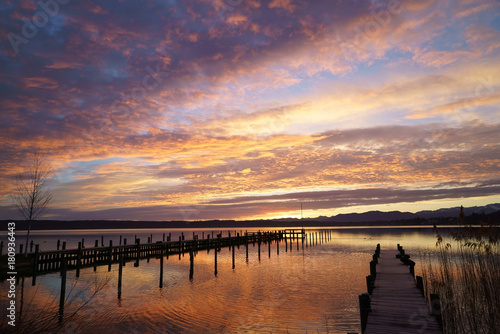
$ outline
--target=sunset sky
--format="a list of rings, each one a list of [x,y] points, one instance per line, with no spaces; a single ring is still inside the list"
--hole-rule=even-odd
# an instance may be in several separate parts
[[[415,211],[445,207],[483,205],[500,202],[500,1],[320,0],[181,0],[111,1],[69,0],[23,1],[6,0],[0,4],[0,219],[19,219],[11,204],[14,176],[22,172],[26,154],[35,149],[43,151],[55,170],[48,184],[54,198],[44,219],[90,219],[185,220],[299,217],[302,202],[305,217],[374,210]]]

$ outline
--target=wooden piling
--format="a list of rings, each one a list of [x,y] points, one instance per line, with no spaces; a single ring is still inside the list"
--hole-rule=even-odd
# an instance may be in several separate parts
[[[110,240],[109,245],[108,255],[109,259],[108,268],[108,272],[112,270],[111,269],[113,258],[113,245],[112,240]]]
[[[33,263],[33,273],[32,286],[35,286],[38,269],[39,254],[39,246],[37,243],[35,246],[35,251]]]
[[[80,274],[81,260],[82,245],[81,242],[78,242],[78,246],[77,261],[76,277],[79,277]]]
[[[60,295],[59,312],[59,316],[62,317],[64,312],[64,306],[66,290],[66,285],[67,267],[67,263],[66,259],[63,254],[62,258],[61,271],[61,284]]]
[[[260,262],[261,258],[261,242],[260,237],[259,235],[258,246],[258,259]]]
[[[214,253],[214,274],[216,277],[218,272],[217,269],[217,254],[218,250],[217,248],[219,247],[216,247]]]
[[[416,276],[416,284],[417,290],[418,288],[421,293],[423,297],[425,295],[424,293],[424,289],[423,278],[420,276]]]
[[[440,300],[440,298],[439,294],[430,294],[431,309],[431,313],[435,318],[441,330],[443,329],[442,316]]]
[[[370,299],[371,301],[370,295],[366,293],[359,295],[359,303],[360,313],[361,323],[362,333],[365,333],[368,317],[368,315],[371,310]]]
[[[194,264],[194,253],[192,247],[190,250],[189,256],[190,254],[190,266],[189,279],[192,280],[193,280]]]
[[[118,280],[118,299],[121,299],[122,289],[122,282],[123,264],[123,260],[122,255],[120,255],[119,260]]]
[[[233,244],[232,249],[232,268],[234,271],[235,267],[235,248]]]
[[[136,254],[136,261],[134,265],[134,267],[138,267],[139,266],[140,252],[140,238],[136,238],[136,249],[137,247]]]
[[[163,248],[161,249],[160,258],[160,273],[159,284],[159,288],[162,288],[163,286],[163,265],[164,259],[163,252]]]

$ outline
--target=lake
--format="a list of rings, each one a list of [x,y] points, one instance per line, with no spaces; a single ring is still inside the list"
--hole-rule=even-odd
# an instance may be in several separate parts
[[[366,291],[366,277],[369,273],[369,263],[378,242],[383,249],[394,248],[399,242],[416,260],[419,273],[418,256],[433,253],[436,239],[432,228],[412,227],[398,228],[391,227],[361,228],[306,229],[307,234],[328,230],[328,238],[313,245],[300,243],[297,251],[297,240],[286,250],[284,241],[279,242],[280,254],[274,241],[269,254],[267,245],[262,245],[260,261],[257,244],[250,244],[247,261],[245,245],[235,249],[235,269],[232,269],[232,253],[229,248],[223,248],[218,255],[217,277],[214,273],[214,250],[195,253],[193,279],[189,280],[190,256],[171,256],[164,261],[163,288],[159,287],[160,259],[141,260],[138,268],[129,261],[123,269],[122,296],[117,298],[118,264],[113,264],[110,273],[107,266],[82,269],[77,279],[74,269],[67,274],[66,302],[62,325],[57,329],[58,333],[94,333],[98,332],[119,333],[336,333],[361,332],[359,316],[358,295]],[[58,320],[60,285],[61,279],[59,273],[38,276],[34,287],[31,278],[19,279],[16,288],[17,321],[32,322],[27,332],[32,333],[46,325],[52,331]],[[222,232],[226,237],[228,230],[182,229],[149,229],[145,230],[51,231],[33,231],[33,240],[44,250],[56,249],[57,240],[67,243],[67,248],[74,248],[85,237],[85,247],[93,247],[96,239],[101,245],[101,235],[106,246],[111,239],[117,246],[121,237],[127,238],[130,245],[137,236],[144,244],[152,234],[154,241],[162,240],[164,233],[172,235],[172,241],[183,233],[190,240],[194,231],[197,235]],[[0,321],[2,332],[9,329],[6,318],[8,281],[0,282],[1,291],[0,298],[2,317]],[[17,233],[18,241],[25,243],[21,233]],[[230,232],[244,232],[245,228]],[[261,231],[284,229],[270,228]]]

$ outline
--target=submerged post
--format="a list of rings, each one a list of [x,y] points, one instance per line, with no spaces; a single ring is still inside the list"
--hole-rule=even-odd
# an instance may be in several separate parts
[[[63,253],[61,268],[61,285],[60,294],[59,315],[61,321],[64,311],[64,303],[65,299],[66,281],[67,263],[66,259]]]
[[[442,331],[443,328],[442,316],[441,309],[440,298],[439,294],[430,294],[431,306],[431,313],[435,318]]]
[[[191,248],[190,251],[190,268],[189,279],[191,280],[193,279],[194,265],[194,255],[193,248]]]
[[[118,299],[121,299],[122,286],[122,282],[123,264],[123,259],[121,255],[120,255],[119,259],[119,263],[118,280]]]
[[[138,267],[139,266],[140,252],[140,238],[136,238],[136,261],[134,265],[134,267]]]
[[[233,244],[232,249],[232,268],[234,271],[235,267],[235,248]]]
[[[161,249],[160,258],[160,273],[159,284],[159,288],[162,288],[163,286],[163,265],[164,259],[163,252],[163,248]]]
[[[39,246],[37,243],[35,246],[35,251],[33,265],[33,273],[32,286],[35,286],[36,282],[36,278],[38,270],[38,260],[39,254],[38,256],[39,250]]]
[[[371,310],[371,306],[370,295],[366,293],[359,295],[359,299],[360,315],[361,323],[362,333],[365,333],[367,323],[368,315],[368,314]]]
[[[217,258],[218,246],[216,243],[216,247],[214,253],[214,275],[217,276]]]
[[[77,262],[76,278],[77,276],[78,278],[80,274],[81,258],[82,245],[80,241],[78,244]]]

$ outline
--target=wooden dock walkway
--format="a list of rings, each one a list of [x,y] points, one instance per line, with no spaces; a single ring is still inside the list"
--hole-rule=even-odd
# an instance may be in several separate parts
[[[377,260],[374,254],[374,261],[377,262],[376,267],[375,283],[371,297],[371,310],[368,314],[366,329],[363,333],[370,334],[398,334],[425,333],[429,334],[442,333],[441,329],[435,317],[431,316],[431,311],[427,305],[422,293],[416,286],[413,269],[415,263],[404,258],[406,265],[396,256],[401,252],[398,250],[385,250],[379,252],[380,256]]]
[[[28,258],[31,259],[32,269],[28,276],[60,271],[64,262],[68,269],[77,269],[77,276],[80,268],[108,265],[123,262],[135,261],[135,265],[139,266],[139,260],[148,258],[178,255],[212,249],[220,250],[221,248],[252,244],[258,243],[260,257],[260,244],[283,240],[290,241],[297,239],[305,240],[306,232],[302,229],[288,229],[276,231],[265,231],[238,233],[232,234],[228,232],[228,237],[222,237],[222,232],[215,237],[200,238],[193,233],[193,239],[185,240],[184,233],[174,242],[169,235],[166,241],[151,242],[152,239],[148,238],[149,243],[141,243],[139,238],[132,244],[126,244],[126,238],[123,244],[115,245],[109,240],[109,246],[98,246],[97,239],[94,247],[83,247],[83,241],[78,243],[78,249],[64,249],[49,251],[40,251],[39,246],[35,244],[35,252],[28,252]]]

